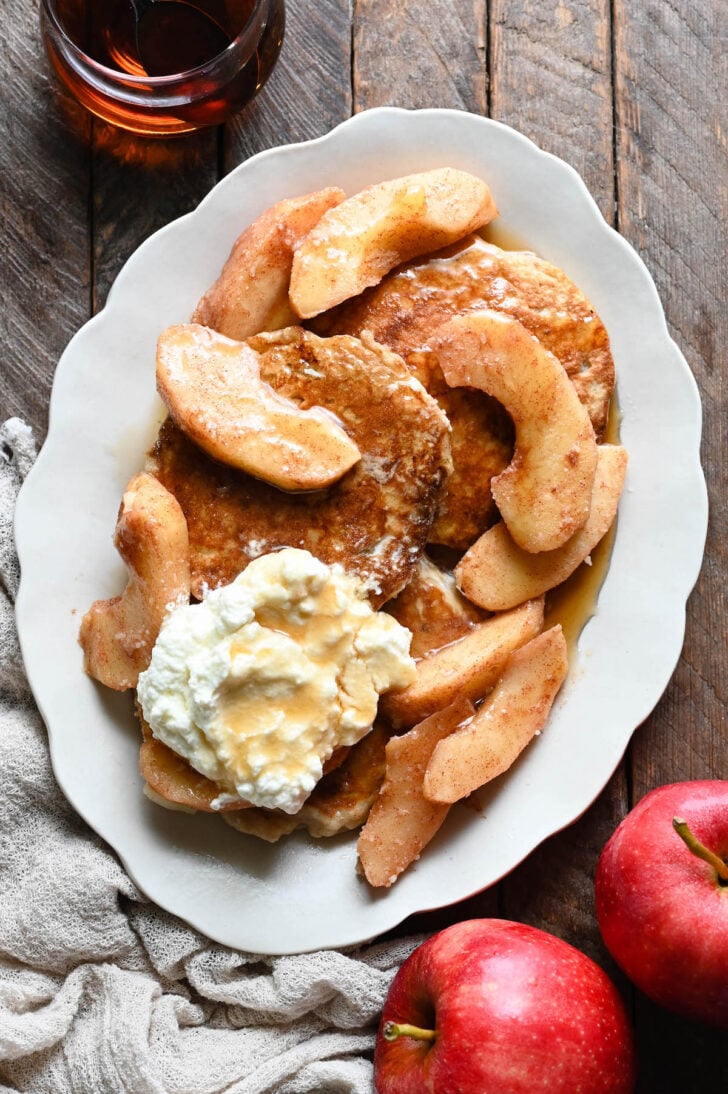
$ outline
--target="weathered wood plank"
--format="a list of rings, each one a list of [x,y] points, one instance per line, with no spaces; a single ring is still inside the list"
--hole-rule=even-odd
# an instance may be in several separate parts
[[[726,390],[728,385],[721,363],[728,337],[728,272],[725,261],[728,218],[728,114],[724,92],[728,70],[725,57],[726,25],[717,2],[697,9],[685,2],[668,6],[649,2],[637,19],[628,4],[617,4],[617,70],[618,170],[621,228],[645,259],[654,276],[673,335],[685,354],[701,390],[704,418],[703,458],[711,501],[711,519],[704,567],[696,590],[689,604],[686,652],[656,718],[649,721],[635,743],[635,796],[670,778],[728,777],[728,755],[725,747],[728,664],[725,611],[725,576],[728,560],[725,532],[728,509],[728,468],[724,459]]]
[[[579,171],[608,221],[613,222],[614,193],[613,178],[611,57],[609,0],[561,0],[556,4],[543,4],[535,0],[492,0],[490,42],[490,115],[519,129],[543,148],[565,159]]]
[[[92,222],[93,230],[93,311],[103,306],[112,283],[122,266],[140,244],[157,229],[193,209],[218,180],[217,159],[218,133],[212,129],[164,140],[146,139],[122,131],[98,119],[92,122],[93,176]]]
[[[478,113],[486,113],[485,48],[485,0],[411,0],[407,4],[390,0],[358,0],[355,7],[354,34],[354,89],[356,110],[388,105],[410,108],[443,107],[461,108]]]
[[[226,127],[224,159],[224,169],[228,170],[257,152],[282,144],[310,139],[322,135],[348,117],[352,111],[351,74],[351,20],[352,0],[322,0],[313,5],[302,0],[288,0],[286,7],[286,27],[282,50],[277,64],[265,86],[253,102]]]
[[[724,96],[728,73],[725,10],[720,0],[697,6],[681,0],[668,5],[652,0],[638,7],[620,0],[615,3],[615,55],[619,212],[621,229],[642,254],[657,283],[672,333],[685,354],[701,390],[704,414],[703,456],[712,510],[704,568],[688,607],[685,651],[661,703],[633,740],[634,800],[661,783],[708,777],[728,778],[726,683],[728,676],[725,582],[728,559],[725,531],[728,512],[728,470],[725,462],[726,380],[723,357],[728,334],[726,253],[728,242],[728,113]],[[728,1088],[728,1060],[725,1055],[725,1036],[678,1020],[637,995],[636,1021],[642,1050],[641,1090],[718,1092]]]
[[[20,415],[32,426],[39,441],[45,436],[50,388],[55,365],[68,339],[89,315],[90,245],[87,215],[89,199],[90,167],[86,143],[88,117],[65,93],[57,92],[40,40],[36,7],[17,0],[8,0],[3,12],[4,40],[1,56],[3,103],[0,113],[0,177],[2,184],[0,210],[0,282],[3,305],[0,309],[0,343],[4,349],[0,374],[0,417]]]

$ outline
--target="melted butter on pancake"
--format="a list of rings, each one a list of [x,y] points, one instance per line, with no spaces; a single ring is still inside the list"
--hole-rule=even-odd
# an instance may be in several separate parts
[[[147,463],[150,470],[178,500],[188,522],[193,594],[201,598],[206,589],[230,583],[255,556],[283,547],[301,547],[328,564],[338,562],[365,582],[375,607],[392,597],[406,584],[428,539],[442,483],[450,468],[449,429],[445,415],[397,355],[367,338],[361,340],[347,336],[324,339],[296,327],[257,337],[249,341],[260,356],[261,377],[279,393],[303,406],[321,405],[335,413],[363,454],[360,462],[330,489],[302,494],[287,493],[209,458],[167,420]]]

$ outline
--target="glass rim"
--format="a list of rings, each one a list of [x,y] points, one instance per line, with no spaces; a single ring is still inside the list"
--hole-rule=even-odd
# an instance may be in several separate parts
[[[172,89],[182,80],[188,81],[192,77],[207,76],[219,68],[221,62],[232,58],[262,20],[257,19],[266,7],[266,0],[255,0],[255,4],[247,20],[239,32],[224,49],[199,66],[164,76],[135,75],[103,64],[88,54],[75,43],[66,30],[58,15],[56,0],[41,0],[42,9],[62,38],[67,48],[73,52],[85,66],[113,84],[127,87],[131,90],[137,88],[141,92],[157,89]]]

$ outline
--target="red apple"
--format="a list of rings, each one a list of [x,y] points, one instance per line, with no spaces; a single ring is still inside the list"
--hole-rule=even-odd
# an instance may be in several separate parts
[[[728,1028],[728,798],[728,781],[690,781],[663,786],[646,795],[619,825],[602,852],[596,874],[596,901],[597,915],[604,942],[627,976],[648,996],[665,1007],[687,1017]]]
[[[375,1086],[378,1094],[536,1094],[542,1090],[554,1094],[620,1094],[634,1090],[636,1063],[631,1031],[620,997],[607,975],[584,954],[552,935],[526,925],[500,920],[481,919],[458,923],[431,937],[406,960],[392,983],[384,1008],[375,1051]]]

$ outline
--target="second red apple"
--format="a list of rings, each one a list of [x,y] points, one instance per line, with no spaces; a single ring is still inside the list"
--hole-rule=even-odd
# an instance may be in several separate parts
[[[429,939],[412,954],[395,976],[385,1005],[375,1053],[375,1081],[377,1094],[575,1094],[628,1094],[634,1090],[636,1063],[631,1029],[619,995],[607,975],[585,955],[558,938],[530,926],[507,921],[482,919],[458,923]]]

